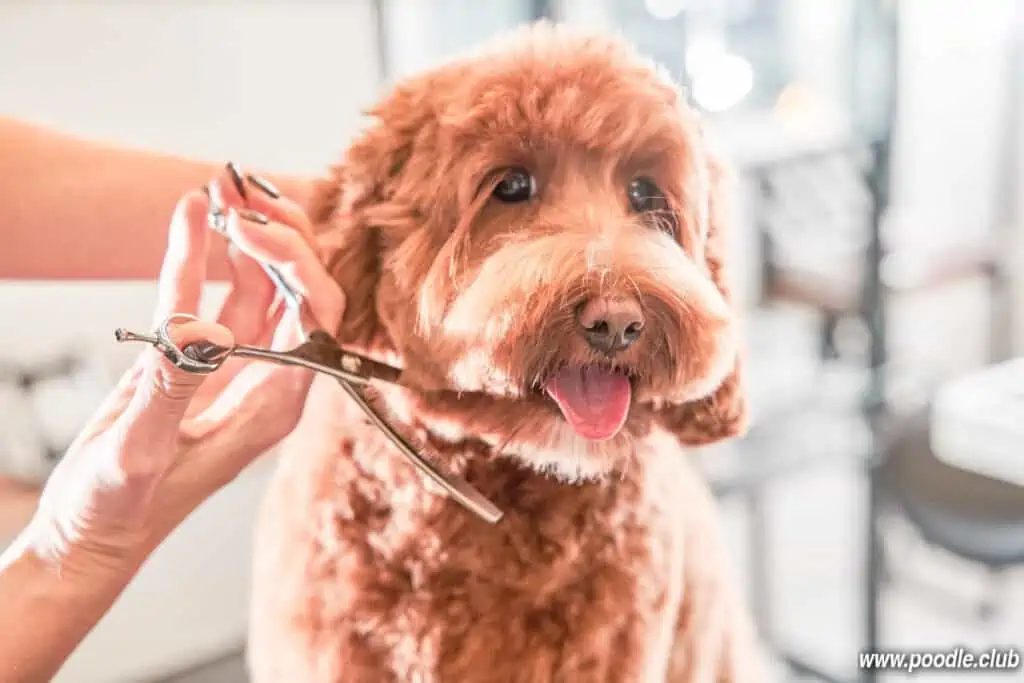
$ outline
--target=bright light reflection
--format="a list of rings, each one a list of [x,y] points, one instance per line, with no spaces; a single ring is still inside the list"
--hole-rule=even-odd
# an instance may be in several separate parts
[[[661,20],[671,20],[680,14],[684,9],[686,4],[686,0],[645,0],[645,6],[649,14],[656,19]]]
[[[709,112],[721,112],[737,106],[753,90],[754,78],[754,70],[749,61],[737,55],[729,53],[719,45],[695,45],[686,51],[686,67],[691,79],[691,91],[694,99],[700,107]]]

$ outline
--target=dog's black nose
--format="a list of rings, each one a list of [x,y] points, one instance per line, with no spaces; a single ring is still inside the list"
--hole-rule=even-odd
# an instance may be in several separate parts
[[[587,300],[577,310],[578,331],[592,348],[610,355],[624,350],[631,346],[641,335],[645,322],[639,302],[632,298],[608,298],[601,297]]]

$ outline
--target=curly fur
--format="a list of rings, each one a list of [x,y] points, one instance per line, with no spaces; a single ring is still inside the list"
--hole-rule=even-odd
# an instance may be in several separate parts
[[[402,83],[373,111],[374,122],[320,186],[311,210],[331,272],[347,293],[348,307],[337,335],[342,344],[403,367],[403,386],[381,390],[375,398],[401,430],[431,446],[444,469],[461,474],[506,512],[500,524],[489,526],[434,492],[330,382],[316,381],[300,426],[288,441],[263,511],[258,534],[250,660],[257,683],[382,683],[754,681],[760,678],[759,654],[720,548],[713,501],[688,461],[684,447],[715,442],[743,432],[746,414],[736,330],[724,263],[723,169],[711,153],[696,119],[671,81],[617,40],[541,23],[478,53]],[[590,441],[577,435],[539,388],[562,365],[608,363],[631,376],[635,397],[624,428],[609,441]],[[576,333],[572,312],[587,296],[635,295],[648,317],[643,337],[611,362],[592,351]],[[502,204],[490,198],[504,168],[525,166],[537,177],[538,197],[522,204]],[[638,174],[656,180],[671,209],[653,217],[631,213],[624,188]]]

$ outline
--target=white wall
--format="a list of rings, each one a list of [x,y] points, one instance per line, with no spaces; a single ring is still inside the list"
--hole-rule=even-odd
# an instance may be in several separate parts
[[[902,21],[904,26],[900,103],[902,119],[897,148],[897,185],[900,203],[913,212],[915,223],[923,233],[987,229],[998,219],[997,209],[1001,156],[1005,138],[1005,117],[1010,84],[1008,68],[1009,49],[1014,27],[1013,0],[985,0],[981,3],[958,0],[904,0]]]
[[[357,123],[360,108],[371,102],[379,80],[374,24],[369,1],[324,2],[164,0],[158,3],[45,1],[0,3],[0,111],[49,123],[77,132],[204,157],[225,158],[287,171],[317,171],[334,158]]]
[[[315,173],[337,157],[359,124],[361,110],[375,98],[379,82],[375,27],[370,0],[330,2],[160,0],[156,2],[51,1],[0,3],[0,112],[47,124],[75,133],[212,160],[226,160],[283,171]],[[59,680],[64,683],[111,683],[148,680],[240,644],[244,633],[252,517],[266,474],[266,467],[254,470],[209,502],[158,552],[130,590],[69,663]],[[117,347],[111,336],[115,326],[148,324],[153,304],[153,286],[148,283],[0,283],[0,307],[9,323],[0,327],[0,360],[39,358],[79,342],[121,363],[139,350]]]

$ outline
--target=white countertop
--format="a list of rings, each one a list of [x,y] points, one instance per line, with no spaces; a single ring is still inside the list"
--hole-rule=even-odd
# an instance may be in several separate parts
[[[939,459],[953,466],[1024,487],[1024,357],[990,366],[946,383],[937,393],[931,423],[932,450]]]

